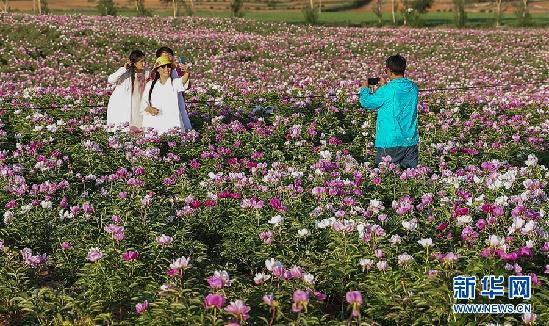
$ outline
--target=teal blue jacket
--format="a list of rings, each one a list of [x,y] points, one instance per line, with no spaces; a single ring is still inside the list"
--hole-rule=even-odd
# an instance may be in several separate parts
[[[370,89],[366,87],[361,88],[359,102],[364,109],[377,110],[376,132],[375,147],[381,148],[402,147],[412,146],[417,144],[419,138],[417,128],[418,87],[409,78],[399,78],[389,81],[386,85],[379,87],[376,92],[372,93]]]

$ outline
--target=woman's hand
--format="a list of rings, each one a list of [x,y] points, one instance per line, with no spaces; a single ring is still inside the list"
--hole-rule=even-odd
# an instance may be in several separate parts
[[[187,64],[177,63],[177,67],[182,71],[180,72],[187,73],[189,72],[189,65]]]
[[[146,107],[144,111],[152,115],[153,116],[154,116],[158,115],[160,111],[156,108],[151,106],[147,106],[149,107]]]

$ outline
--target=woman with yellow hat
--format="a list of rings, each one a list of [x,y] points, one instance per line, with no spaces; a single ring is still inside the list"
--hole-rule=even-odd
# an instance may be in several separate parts
[[[107,111],[107,125],[110,127],[121,127],[129,124],[130,130],[137,129],[142,127],[142,117],[141,110],[142,96],[146,81],[149,76],[149,71],[145,69],[145,54],[139,50],[132,51],[126,64],[108,77],[108,82],[115,87],[109,101]]]
[[[179,116],[178,93],[183,92],[188,89],[189,79],[189,72],[185,70],[180,78],[172,78],[171,73],[175,66],[167,56],[161,56],[156,59],[151,76],[153,79],[147,83],[145,87],[142,106],[143,118],[143,128],[146,130],[150,128],[154,129],[159,134],[163,134],[172,129],[183,129]]]

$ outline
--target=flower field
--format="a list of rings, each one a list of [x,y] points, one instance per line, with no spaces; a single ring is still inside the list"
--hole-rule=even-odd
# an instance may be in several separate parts
[[[548,80],[548,29],[485,30],[320,28],[229,19],[181,18],[114,18],[110,17],[3,15],[0,20],[0,201],[3,217],[0,222],[0,325],[288,325],[428,325],[549,324],[549,228],[547,188],[549,177],[549,86],[520,84]],[[158,137],[150,132],[141,138],[105,131],[106,108],[99,106],[108,100],[107,76],[121,66],[132,48],[143,49],[151,66],[155,49],[165,44],[191,59],[192,86],[187,98],[194,130]],[[419,93],[420,167],[403,171],[387,162],[374,167],[375,113],[360,110],[356,95],[360,79],[378,75],[387,56],[399,52],[409,61],[408,75],[423,89],[518,83],[514,86]],[[531,303],[532,314],[453,314],[451,304],[468,301],[453,299],[452,279],[461,275],[529,275],[533,283],[530,300],[483,297],[478,281],[474,303]]]

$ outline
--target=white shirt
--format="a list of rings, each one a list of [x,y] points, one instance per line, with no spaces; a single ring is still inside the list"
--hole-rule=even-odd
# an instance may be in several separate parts
[[[180,119],[178,100],[178,93],[183,92],[188,89],[189,82],[183,83],[181,78],[174,79],[167,79],[163,85],[158,79],[155,84],[151,94],[151,100],[149,103],[149,92],[153,81],[147,83],[144,90],[141,111],[143,114],[143,127],[146,131],[147,128],[153,128],[160,134],[162,134],[173,128],[183,128]],[[158,115],[154,116],[149,113],[144,111],[147,106],[151,106],[157,108],[159,111]]]
[[[123,67],[122,67],[108,77],[108,82],[116,87],[109,99],[107,110],[107,125],[120,125],[126,123],[139,126],[142,121],[132,121],[132,115],[135,120],[141,118],[135,113],[139,113],[142,93],[139,92],[144,86],[137,87],[139,82],[143,83],[148,77],[150,72],[146,69],[143,74],[136,73],[136,77],[134,81],[134,93],[132,99],[131,84],[131,80],[130,71]],[[139,78],[141,74],[142,78]]]

